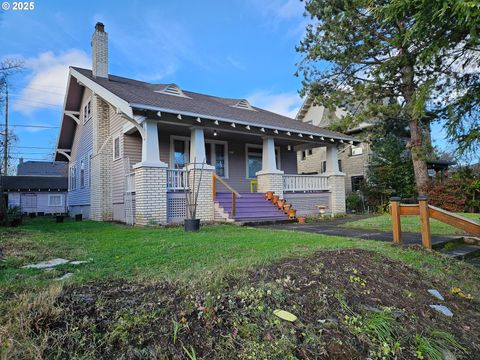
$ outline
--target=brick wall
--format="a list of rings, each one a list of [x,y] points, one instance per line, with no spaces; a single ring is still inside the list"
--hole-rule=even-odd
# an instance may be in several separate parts
[[[198,188],[197,209],[196,214],[196,218],[197,218],[204,222],[209,222],[214,220],[214,202],[212,196],[213,192],[212,179],[213,173],[213,169],[204,169],[200,181],[200,175],[201,169],[193,169],[193,166],[190,165],[188,175],[188,182],[191,189],[195,188],[195,192]],[[194,175],[195,170],[195,183],[193,179]]]
[[[257,187],[257,192],[264,193],[268,191],[274,191],[275,194],[280,196],[280,198],[283,198],[283,173],[266,173],[257,175],[258,186]]]
[[[332,215],[338,214],[342,214],[346,213],[345,180],[345,176],[342,174],[331,174],[328,179],[331,196],[330,207]]]

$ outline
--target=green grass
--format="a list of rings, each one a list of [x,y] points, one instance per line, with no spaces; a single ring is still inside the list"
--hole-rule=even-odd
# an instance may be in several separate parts
[[[0,246],[6,254],[6,261],[0,264],[0,289],[15,291],[27,290],[52,284],[52,280],[64,271],[75,273],[71,281],[82,283],[93,279],[116,278],[146,280],[165,279],[181,279],[193,282],[203,281],[252,268],[256,265],[268,263],[279,258],[307,255],[319,250],[329,250],[343,248],[358,248],[370,250],[410,264],[414,267],[435,276],[444,278],[456,286],[470,288],[469,283],[475,284],[475,274],[470,266],[453,261],[443,256],[426,254],[420,251],[392,246],[388,243],[297,232],[241,227],[230,225],[206,226],[197,233],[185,233],[182,228],[137,228],[107,223],[67,221],[61,225],[48,218],[28,219],[21,228],[0,230]],[[55,271],[47,271],[32,269],[21,269],[22,265],[59,257],[74,260],[92,260],[88,263],[76,266],[66,264],[57,267]]]
[[[372,229],[390,232],[392,231],[391,218],[389,214],[384,214],[382,215],[360,220],[349,222],[340,226],[350,228]],[[446,235],[464,234],[463,231],[434,219],[430,219],[431,234]],[[420,224],[418,216],[402,216],[401,221],[402,231],[409,232],[420,232]],[[480,223],[480,214],[466,213],[459,213],[459,215],[470,219]]]

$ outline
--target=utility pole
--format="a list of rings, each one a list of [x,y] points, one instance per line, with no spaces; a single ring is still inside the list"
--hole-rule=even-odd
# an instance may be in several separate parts
[[[8,174],[8,104],[9,100],[8,95],[8,83],[5,83],[6,91],[5,115],[5,119],[4,150],[4,175],[7,176]]]

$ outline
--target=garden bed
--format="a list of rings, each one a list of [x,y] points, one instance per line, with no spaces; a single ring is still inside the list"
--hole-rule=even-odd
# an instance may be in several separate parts
[[[131,280],[104,280],[69,285],[57,293],[53,294],[49,305],[32,304],[26,315],[25,339],[19,341],[37,343],[43,358],[93,358],[140,359],[157,358],[180,359],[285,359],[289,358],[312,359],[322,358],[341,359],[390,358],[407,359],[428,358],[428,352],[434,352],[436,348],[448,349],[459,358],[471,359],[480,349],[480,319],[478,298],[468,299],[468,294],[454,294],[444,283],[426,278],[418,270],[371,251],[345,249],[333,251],[322,251],[309,256],[279,260],[246,273],[204,282],[201,286],[178,280],[147,283]],[[285,310],[297,316],[299,320],[288,322],[272,314],[275,309]],[[454,314],[452,319],[430,308],[431,303],[447,305]],[[445,298],[444,302],[436,299],[426,290],[436,288]]]

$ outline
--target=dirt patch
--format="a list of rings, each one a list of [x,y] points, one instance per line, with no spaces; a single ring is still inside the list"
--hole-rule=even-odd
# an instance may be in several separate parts
[[[45,340],[44,358],[50,358],[183,359],[351,359],[380,358],[417,359],[419,355],[429,358],[425,341],[442,348],[448,348],[459,358],[471,359],[480,351],[479,302],[475,299],[466,299],[452,294],[441,284],[431,282],[415,270],[372,252],[357,250],[341,250],[317,253],[309,257],[284,260],[262,267],[243,276],[227,278],[201,289],[193,289],[185,284],[164,282],[152,284],[142,284],[119,281],[103,281],[65,288],[53,305],[60,311],[53,317],[40,317],[32,322],[31,337]],[[454,312],[454,318],[449,318],[428,307],[439,302],[426,291],[431,288],[439,290],[445,297],[444,304]],[[292,323],[281,319],[272,314],[275,309],[285,310],[297,316],[298,320]]]

